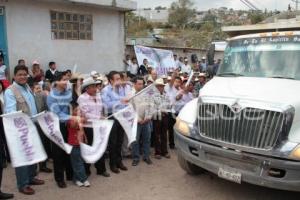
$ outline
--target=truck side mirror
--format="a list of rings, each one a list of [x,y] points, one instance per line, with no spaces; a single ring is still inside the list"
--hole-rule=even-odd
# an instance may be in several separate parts
[[[208,65],[214,65],[215,50],[215,44],[211,44],[207,53],[207,57]]]

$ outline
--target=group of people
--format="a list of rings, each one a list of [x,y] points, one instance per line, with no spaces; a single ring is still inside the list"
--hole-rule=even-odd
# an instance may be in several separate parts
[[[184,57],[180,56],[179,58],[175,53],[173,56],[175,65],[174,69],[175,69],[183,73],[191,74],[191,71],[205,73],[211,78],[215,75],[216,75],[218,69],[221,63],[221,59],[214,60],[214,61],[213,65],[209,66],[206,57],[202,57],[202,58],[199,62],[197,58],[190,59],[194,62],[190,63],[188,57]],[[147,70],[152,67],[151,66],[148,61],[147,59],[143,59],[143,63],[139,66],[136,57],[131,57],[130,55],[126,55],[125,59],[123,61],[127,72],[133,75],[144,75],[150,72]]]
[[[187,72],[176,69],[168,74],[159,77],[156,71],[145,64],[144,67],[134,67],[131,71],[123,72],[111,71],[105,76],[94,71],[87,75],[58,70],[55,62],[50,62],[48,70],[44,73],[39,63],[34,61],[31,68],[27,67],[24,60],[19,60],[18,64],[14,69],[14,74],[12,84],[7,79],[6,67],[0,57],[0,97],[1,113],[10,113],[21,111],[32,117],[37,114],[44,111],[51,111],[59,117],[61,132],[65,142],[73,146],[72,152],[69,156],[58,146],[45,137],[39,125],[35,124],[40,135],[41,140],[48,155],[53,161],[53,170],[54,178],[59,188],[67,188],[66,180],[73,181],[78,187],[89,187],[90,183],[87,178],[91,175],[91,166],[83,161],[80,152],[80,143],[93,144],[93,129],[91,120],[101,120],[109,116],[114,122],[110,135],[106,154],[95,163],[96,174],[105,177],[110,177],[104,160],[109,159],[110,172],[117,174],[128,169],[123,162],[123,158],[128,156],[132,158],[132,166],[139,165],[141,158],[146,164],[151,165],[151,146],[154,147],[154,159],[170,158],[169,149],[175,148],[173,127],[176,121],[176,117],[184,105],[199,95],[199,92],[206,82],[206,73],[195,73],[191,80]],[[15,168],[18,191],[26,195],[33,195],[35,191],[32,186],[46,184],[43,180],[37,178],[38,172],[52,173],[52,169],[47,166],[47,161],[37,165],[25,166]],[[133,106],[138,116],[138,120],[136,141],[128,148],[128,141],[121,124],[112,115],[125,108],[130,104]],[[2,123],[0,123],[1,132],[0,143],[0,185],[1,187],[2,170],[9,161],[9,155]],[[154,89],[154,93],[151,98],[141,91],[152,85]],[[0,192],[0,199],[6,199],[13,198],[13,195]]]

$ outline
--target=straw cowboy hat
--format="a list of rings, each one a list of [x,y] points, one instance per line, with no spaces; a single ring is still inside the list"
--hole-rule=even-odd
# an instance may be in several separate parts
[[[95,80],[91,77],[84,79],[83,83],[81,87],[82,91],[83,90],[87,87],[91,85],[95,85],[103,83],[102,82],[98,80]]]
[[[206,77],[206,74],[204,73],[199,73],[199,77]]]
[[[92,71],[90,74],[90,76],[96,78],[100,76],[100,74],[96,71]]]
[[[167,84],[165,84],[163,79],[161,78],[158,79],[154,82],[156,86],[157,85],[161,85],[165,86]]]

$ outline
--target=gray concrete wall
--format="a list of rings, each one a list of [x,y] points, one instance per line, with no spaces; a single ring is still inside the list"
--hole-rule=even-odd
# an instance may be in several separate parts
[[[6,10],[9,62],[10,60],[11,71],[17,63],[17,60],[21,58],[25,59],[28,65],[31,65],[32,61],[37,60],[41,63],[44,69],[48,68],[48,61],[56,61],[58,66],[62,69],[71,68],[75,65],[79,66],[77,70],[86,74],[92,70],[96,70],[100,72],[107,72],[112,69],[123,70],[122,60],[124,55],[125,46],[124,37],[124,13],[118,11],[101,8],[74,5],[67,3],[57,3],[41,2],[30,0],[11,0],[6,3],[0,1],[0,5],[4,5]],[[88,14],[93,14],[93,40],[55,40],[51,38],[50,10]]]

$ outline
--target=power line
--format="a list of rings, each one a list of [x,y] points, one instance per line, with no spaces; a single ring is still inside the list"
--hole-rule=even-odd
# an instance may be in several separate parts
[[[260,5],[261,7],[266,8],[268,7],[263,3],[258,0],[253,0],[255,3]]]
[[[298,5],[300,2],[299,0],[293,0],[291,1],[296,3],[296,11],[298,11]]]
[[[245,1],[249,4],[254,8],[256,9],[254,10],[259,10],[253,3],[248,0],[243,0]]]
[[[253,10],[257,10],[256,9],[254,6],[253,8],[251,4],[250,4],[245,0],[239,0],[249,8]]]

